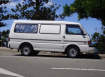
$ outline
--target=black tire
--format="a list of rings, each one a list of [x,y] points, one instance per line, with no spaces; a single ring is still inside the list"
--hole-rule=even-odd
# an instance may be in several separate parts
[[[69,47],[67,50],[67,57],[71,58],[75,58],[79,56],[79,49],[76,47]]]
[[[32,55],[33,51],[32,47],[29,45],[23,45],[21,48],[21,55],[24,56],[28,56]]]

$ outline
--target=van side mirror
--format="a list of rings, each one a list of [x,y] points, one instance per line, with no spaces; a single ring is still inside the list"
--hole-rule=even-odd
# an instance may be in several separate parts
[[[83,35],[87,35],[88,34],[83,32],[82,36]]]
[[[87,34],[87,33],[84,33],[82,34],[85,39]]]

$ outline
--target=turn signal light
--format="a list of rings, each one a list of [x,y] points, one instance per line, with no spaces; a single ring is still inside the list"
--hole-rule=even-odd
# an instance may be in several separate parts
[[[91,41],[88,41],[88,45],[91,45]]]

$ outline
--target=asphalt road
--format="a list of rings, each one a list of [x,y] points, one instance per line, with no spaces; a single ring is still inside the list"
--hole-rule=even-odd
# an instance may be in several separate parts
[[[38,56],[28,56],[30,57],[21,56],[13,50],[11,52],[11,50],[9,51],[8,49],[4,51],[4,50],[1,49],[0,52],[0,77],[105,77],[105,61],[104,57],[103,59],[95,57],[89,57],[91,56],[86,57],[82,56],[84,57],[77,58],[71,59],[73,58],[67,58],[64,56],[52,54],[48,55],[49,54],[43,55],[39,54]],[[7,53],[8,51],[9,55],[5,54],[6,51]]]

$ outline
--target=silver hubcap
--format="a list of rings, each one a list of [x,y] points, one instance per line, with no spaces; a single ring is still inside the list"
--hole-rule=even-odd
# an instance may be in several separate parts
[[[23,50],[24,55],[28,55],[30,53],[30,49],[28,47],[24,47]]]
[[[73,48],[69,50],[69,55],[72,57],[76,57],[77,55],[77,50],[76,50]]]

